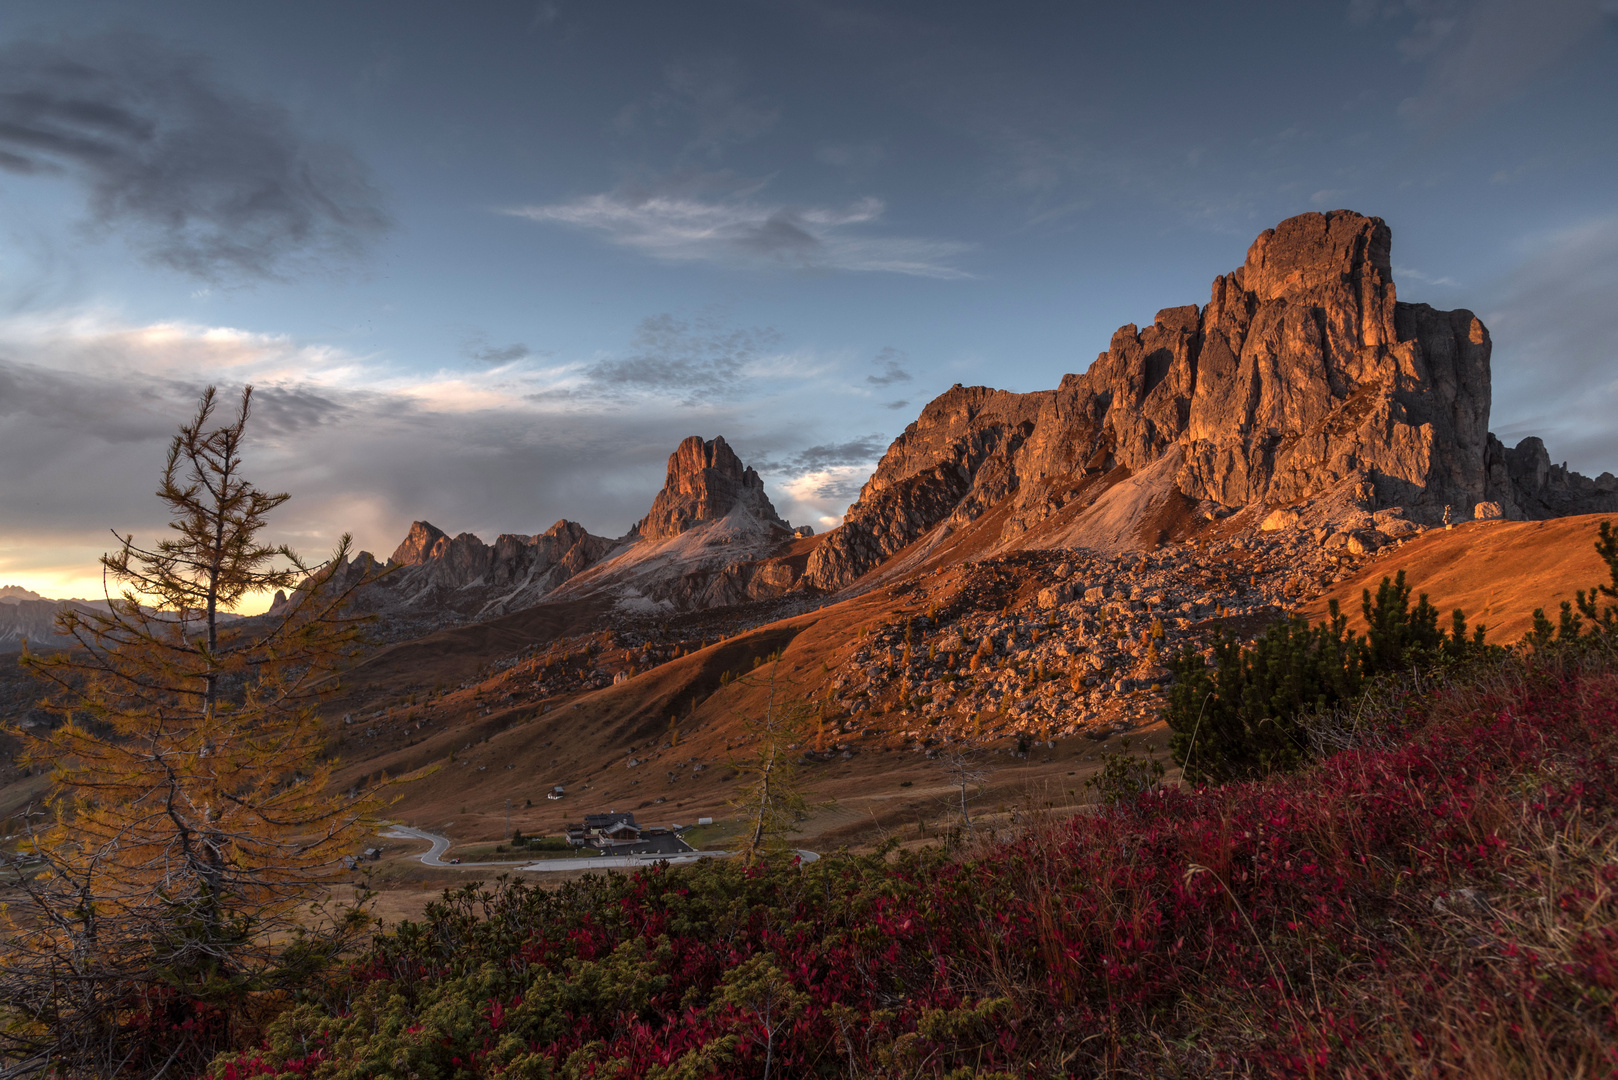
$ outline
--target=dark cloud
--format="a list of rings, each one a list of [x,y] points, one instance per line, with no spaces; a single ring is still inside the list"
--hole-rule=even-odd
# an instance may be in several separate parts
[[[367,168],[346,148],[305,139],[283,107],[236,94],[216,84],[204,59],[176,52],[153,39],[125,34],[62,42],[20,41],[0,48],[0,170],[21,174],[57,173],[74,178],[87,189],[89,214],[98,223],[126,229],[150,261],[210,282],[281,276],[310,259],[357,257],[391,225]]]
[[[840,466],[865,464],[879,459],[887,447],[887,439],[879,433],[873,433],[865,436],[839,443],[816,445],[799,452],[789,459],[788,468],[797,472],[814,472]]]
[[[904,408],[911,403],[907,400],[902,399],[889,402],[883,403],[883,407],[892,410],[898,410]]]
[[[833,475],[814,487],[812,494],[815,499],[826,500],[847,504],[857,498],[861,489],[868,478],[868,473],[857,475]]]
[[[842,442],[814,445],[781,458],[757,455],[752,463],[764,476],[794,479],[819,475],[818,483],[806,490],[795,484],[793,490],[797,498],[837,502],[845,505],[854,499],[870,474],[869,466],[881,458],[888,445],[887,438],[878,432]]]
[[[481,336],[476,336],[466,342],[462,349],[464,355],[471,359],[495,366],[511,363],[534,355],[533,350],[523,342],[516,342],[497,347]]]
[[[254,389],[252,400],[252,421],[257,429],[279,435],[292,435],[322,425],[340,422],[352,416],[352,407],[336,401],[330,396],[306,387],[292,386],[268,386]]]
[[[637,329],[630,356],[599,361],[585,370],[592,389],[608,394],[649,393],[675,396],[686,406],[733,395],[745,377],[745,368],[779,344],[781,337],[773,328],[732,328],[715,316],[703,316],[689,322],[665,313],[643,319]]]
[[[911,374],[902,367],[902,363],[908,360],[907,354],[892,347],[884,347],[877,355],[875,362],[882,370],[880,374],[867,376],[866,382],[872,385],[886,387],[898,382],[909,382],[912,378]]]
[[[538,413],[525,407],[434,412],[406,394],[260,385],[245,455],[249,478],[265,489],[292,492],[293,499],[273,517],[269,534],[314,556],[346,529],[371,551],[391,552],[413,519],[424,518],[452,531],[471,530],[491,541],[500,532],[537,533],[564,515],[603,535],[619,535],[644,512],[664,479],[667,456],[692,429],[734,432],[744,425],[738,413],[720,408],[693,414],[623,407],[606,410]],[[109,546],[111,527],[151,539],[163,530],[163,510],[153,495],[168,439],[193,412],[201,384],[130,371],[111,374],[49,371],[0,359],[0,506],[0,552],[32,552],[60,563],[83,547],[84,573],[93,571],[95,554]],[[221,381],[218,391],[232,405],[241,387]]]

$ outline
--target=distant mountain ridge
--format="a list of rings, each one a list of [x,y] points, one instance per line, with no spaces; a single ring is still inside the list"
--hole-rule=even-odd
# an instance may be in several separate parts
[[[808,561],[806,552],[793,554],[813,533],[806,527],[794,529],[776,513],[757,471],[743,464],[723,437],[684,439],[669,457],[665,481],[646,514],[625,536],[615,539],[596,536],[577,523],[563,519],[537,535],[501,534],[491,546],[469,532],[452,537],[427,521],[416,521],[386,563],[389,572],[360,596],[360,607],[397,619],[424,620],[417,629],[492,617],[527,608],[546,600],[593,600],[605,606],[641,611],[684,611],[777,595],[794,587]],[[362,551],[343,573],[356,574],[377,566],[375,557]],[[270,613],[279,611],[286,598],[279,596]]]
[[[85,613],[107,612],[108,606],[106,599],[88,600],[80,598],[52,599],[20,586],[0,586],[0,653],[19,652],[25,639],[32,647],[55,648],[70,645],[73,639],[55,634],[55,620],[61,610],[70,607]],[[232,621],[241,617],[230,613],[222,613],[222,619]]]

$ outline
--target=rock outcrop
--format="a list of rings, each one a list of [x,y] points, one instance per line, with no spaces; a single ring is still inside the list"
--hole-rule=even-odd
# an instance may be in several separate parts
[[[514,586],[539,587],[547,591],[600,560],[617,542],[592,535],[580,524],[562,519],[545,532],[531,536],[502,534],[489,546],[472,533],[462,533],[452,538],[425,521],[415,521],[406,537],[393,554],[389,563],[405,568],[419,568],[421,572],[399,576],[420,586],[440,586],[457,589],[475,585],[494,587]]]
[[[1064,376],[1057,390],[1023,394],[957,386],[930,403],[889,449],[843,522],[810,557],[804,583],[823,590],[839,589],[937,526],[957,527],[1010,497],[1000,539],[1007,544],[1078,500],[1082,505],[1045,542],[1123,548],[1155,544],[1154,520],[1199,506],[1209,512],[1252,506],[1316,508],[1314,519],[1401,508],[1411,519],[1437,521],[1447,512],[1464,517],[1479,502],[1497,503],[1504,516],[1540,517],[1618,509],[1618,486],[1608,474],[1593,481],[1553,467],[1536,439],[1508,451],[1488,432],[1491,345],[1488,330],[1470,310],[1443,311],[1397,301],[1390,265],[1391,231],[1380,219],[1338,210],[1291,218],[1256,238],[1242,267],[1214,280],[1208,305],[1165,308],[1146,329],[1126,324],[1085,373]]]
[[[761,523],[790,531],[790,527],[778,517],[756,470],[743,464],[722,436],[706,442],[698,435],[684,439],[669,459],[665,484],[656,497],[647,515],[635,526],[630,535],[636,539],[654,542],[671,539],[698,525],[722,519],[740,507]]]
[[[501,534],[491,546],[469,532],[451,537],[428,522],[416,521],[384,567],[389,572],[363,590],[357,601],[359,609],[391,618],[398,633],[434,629],[531,607],[575,575],[603,559],[619,542],[591,534],[580,524],[562,519],[545,532],[530,536]],[[377,568],[372,554],[362,551],[340,570],[339,586]],[[287,601],[279,594],[269,613],[276,614]]]
[[[694,436],[686,438],[669,458],[665,482],[647,515],[631,530],[624,548],[556,593],[558,600],[600,595],[627,609],[684,611],[713,608],[781,595],[795,587],[806,566],[813,537],[779,518],[756,471],[742,463],[722,437],[707,440]]]

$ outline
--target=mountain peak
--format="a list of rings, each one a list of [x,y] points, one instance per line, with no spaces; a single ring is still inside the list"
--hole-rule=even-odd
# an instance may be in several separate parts
[[[721,435],[706,441],[697,435],[684,439],[669,458],[665,483],[646,516],[636,525],[631,535],[643,540],[659,541],[674,537],[701,523],[721,519],[740,506],[759,521],[785,529],[790,528],[777,514],[764,490],[763,482],[754,469],[744,465]]]
[[[438,542],[446,538],[446,534],[426,521],[420,520],[413,522],[407,535],[391,556],[390,561],[403,566],[414,566],[425,562],[431,557]]]

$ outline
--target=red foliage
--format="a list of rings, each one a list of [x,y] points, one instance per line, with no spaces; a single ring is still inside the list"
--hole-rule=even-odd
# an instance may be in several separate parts
[[[1607,673],[1524,677],[1488,697],[1474,689],[1414,707],[1373,746],[1337,754],[1306,772],[1248,784],[1163,792],[963,853],[822,860],[820,864],[651,870],[551,894],[511,887],[495,895],[491,917],[476,917],[490,895],[468,890],[436,911],[437,924],[387,937],[353,973],[339,1009],[303,1044],[315,1049],[275,1060],[270,1048],[215,1065],[217,1077],[239,1080],[270,1072],[343,1077],[406,1061],[421,1076],[500,1075],[521,1051],[561,1064],[575,1053],[627,1077],[684,1060],[701,1076],[760,1076],[767,1055],[776,1076],[856,1071],[938,1076],[960,1067],[1016,1073],[1374,1075],[1430,1068],[1438,1075],[1492,1075],[1508,1057],[1606,1074],[1618,1067],[1618,866],[1611,858],[1618,812],[1618,683]],[[384,999],[406,1012],[390,1042],[371,1037]],[[458,1025],[439,1018],[457,995],[475,1003]]]

